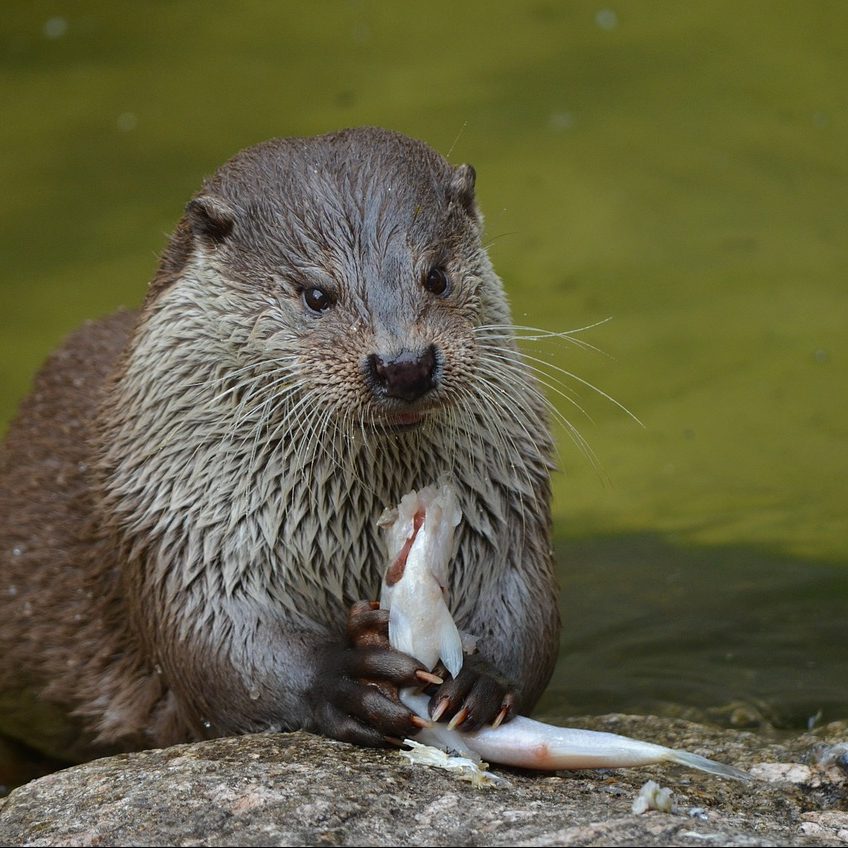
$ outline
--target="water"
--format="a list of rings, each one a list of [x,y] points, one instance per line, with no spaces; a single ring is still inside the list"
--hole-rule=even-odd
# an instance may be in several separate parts
[[[473,161],[495,263],[509,288],[517,323],[564,330],[610,320],[580,335],[607,356],[562,343],[528,343],[528,351],[581,376],[631,409],[644,427],[580,383],[569,380],[591,420],[554,393],[557,404],[584,433],[604,468],[599,473],[560,430],[562,473],[555,479],[555,524],[566,627],[557,675],[541,707],[548,714],[636,710],[695,711],[718,720],[802,726],[810,719],[848,718],[846,676],[848,368],[847,364],[848,64],[844,49],[848,5],[834,1],[775,8],[767,2],[671,3],[431,3],[421,9],[373,2],[216,6],[191,1],[133,8],[100,2],[7,4],[0,27],[0,422],[8,421],[39,363],[62,336],[86,319],[139,302],[166,238],[201,179],[237,149],[273,135],[310,134],[352,125],[379,123],[425,139],[456,161]]]
[[[809,727],[847,716],[845,679],[848,668],[848,641],[845,637],[845,600],[848,595],[848,570],[844,566],[812,561],[800,563],[797,558],[744,546],[697,547],[677,544],[653,533],[593,537],[582,541],[562,542],[557,549],[564,582],[561,609],[564,625],[557,674],[538,709],[551,720],[559,723],[576,714],[595,714],[610,711],[670,715],[740,727],[790,729]]]

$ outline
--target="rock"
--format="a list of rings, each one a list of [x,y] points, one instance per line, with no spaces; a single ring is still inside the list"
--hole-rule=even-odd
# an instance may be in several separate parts
[[[691,750],[749,769],[755,763],[781,763],[750,784],[727,781],[672,766],[549,774],[493,769],[508,778],[508,786],[476,788],[444,771],[410,764],[395,751],[362,749],[303,733],[256,735],[216,740],[101,759],[52,774],[23,785],[0,802],[0,845],[199,845],[533,845],[739,845],[848,845],[848,805],[844,770],[809,757],[802,770],[794,768],[816,744],[843,742],[848,735],[844,723],[779,744],[747,732],[713,729],[683,721],[613,715],[573,721],[573,725],[617,732]],[[675,813],[632,814],[631,804],[648,778],[674,791]]]

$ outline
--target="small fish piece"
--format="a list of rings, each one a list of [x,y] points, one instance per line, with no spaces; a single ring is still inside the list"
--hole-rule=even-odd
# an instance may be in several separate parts
[[[631,809],[634,814],[639,815],[651,810],[667,813],[672,813],[676,810],[671,789],[662,787],[653,780],[649,780],[642,787],[632,803]]]
[[[454,553],[454,533],[462,517],[455,492],[444,483],[441,487],[430,486],[404,496],[397,508],[385,510],[377,524],[385,530],[390,562],[384,578],[380,602],[382,608],[389,610],[389,641],[394,648],[416,658],[431,671],[440,659],[453,677],[457,676],[463,664],[462,639],[446,603],[448,564]]]
[[[385,510],[379,524],[387,532],[389,563],[381,596],[381,607],[389,609],[389,643],[396,649],[408,653],[432,670],[440,658],[454,677],[462,667],[462,641],[446,603],[447,570],[453,551],[455,530],[462,517],[454,494],[447,483],[407,494],[396,509]],[[686,751],[677,750],[612,733],[560,727],[539,722],[521,715],[499,726],[486,726],[467,733],[438,721],[416,734],[417,741],[480,763],[481,758],[492,763],[541,770],[628,767],[671,762],[737,780],[752,780],[751,774]],[[400,691],[402,702],[419,716],[428,716],[429,698],[412,688]]]
[[[410,750],[400,750],[400,754],[414,764],[419,764],[442,769],[455,774],[461,779],[471,782],[475,787],[480,788],[495,786],[508,786],[509,782],[504,778],[485,770],[487,764],[471,758],[450,756],[439,748],[421,743],[411,739],[405,739],[404,744]]]

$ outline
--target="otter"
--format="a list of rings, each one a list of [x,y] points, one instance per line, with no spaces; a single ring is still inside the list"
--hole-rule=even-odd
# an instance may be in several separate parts
[[[254,731],[305,729],[368,746],[412,735],[422,723],[390,693],[425,680],[420,662],[362,634],[385,627],[383,613],[361,602],[376,598],[386,560],[376,519],[405,493],[445,478],[455,487],[464,518],[451,575],[450,608],[460,628],[476,637],[480,652],[454,680],[430,681],[431,711],[471,728],[532,708],[549,679],[556,656],[560,621],[550,539],[551,439],[544,396],[516,348],[507,300],[484,247],[472,166],[454,166],[424,143],[383,129],[361,128],[310,138],[276,139],[245,149],[220,168],[188,203],[139,308],[86,324],[47,360],[7,434],[0,457],[0,732],[65,760]]]

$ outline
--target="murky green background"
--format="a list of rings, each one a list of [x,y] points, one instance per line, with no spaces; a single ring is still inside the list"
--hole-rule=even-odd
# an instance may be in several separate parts
[[[560,343],[532,344],[530,351],[602,388],[639,416],[645,427],[572,380],[591,421],[551,394],[587,438],[604,468],[600,475],[560,429],[562,474],[556,480],[556,527],[566,628],[558,674],[541,707],[552,718],[587,711],[663,710],[744,723],[802,724],[822,710],[818,720],[848,717],[848,368],[845,361],[848,332],[848,3],[640,2],[218,3],[5,2],[0,22],[0,424],[6,424],[45,353],[83,319],[139,302],[166,237],[202,178],[239,148],[274,135],[310,134],[358,124],[382,124],[425,139],[455,160],[475,164],[495,262],[510,291],[517,322],[563,330],[614,319],[581,335],[607,356]]]

